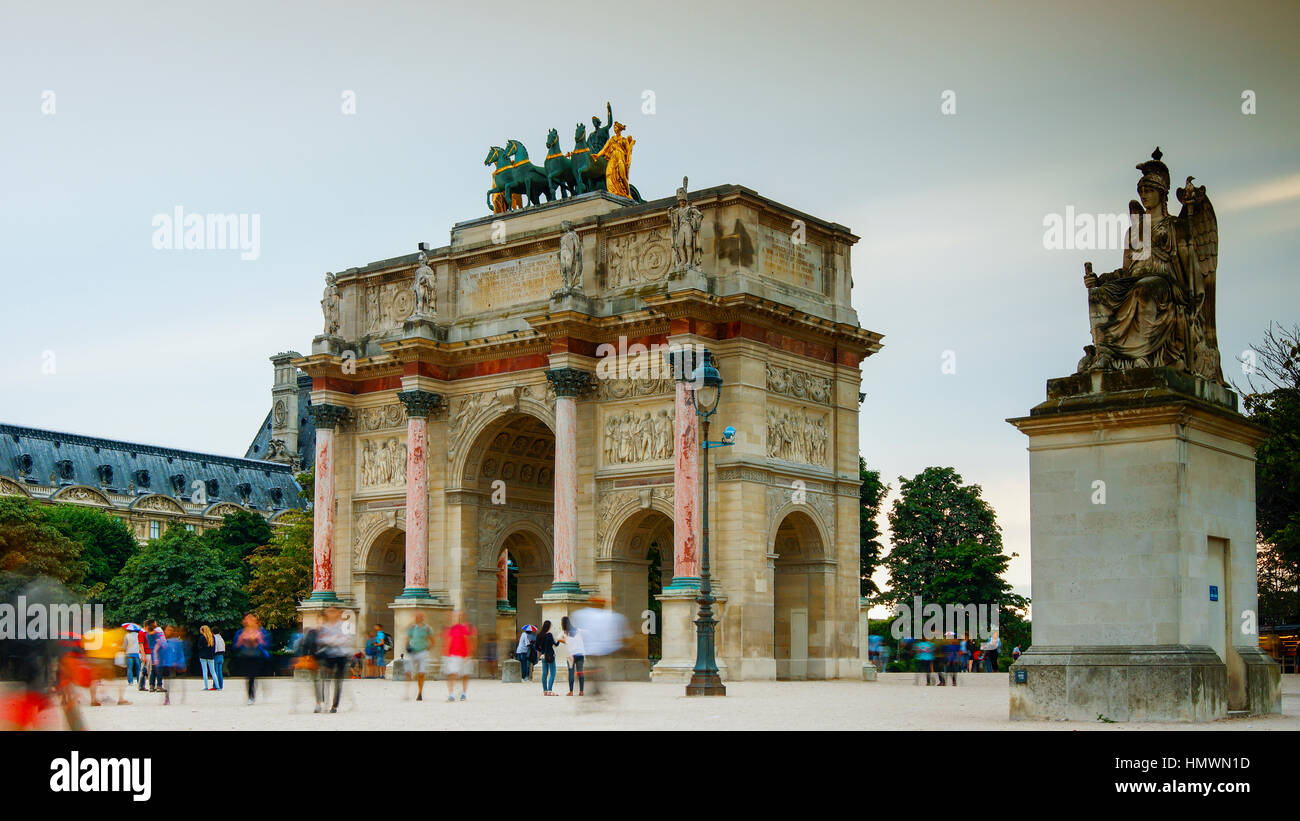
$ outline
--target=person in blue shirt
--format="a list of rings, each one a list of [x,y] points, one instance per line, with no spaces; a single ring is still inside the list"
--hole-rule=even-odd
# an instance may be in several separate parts
[[[920,672],[924,669],[927,687],[932,684],[931,675],[933,671],[934,651],[934,643],[927,639],[922,639],[914,644],[917,662],[916,673],[914,677],[914,683],[919,683]]]

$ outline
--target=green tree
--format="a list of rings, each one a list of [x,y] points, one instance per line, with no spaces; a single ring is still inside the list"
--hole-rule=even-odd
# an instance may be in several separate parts
[[[37,576],[49,577],[71,588],[79,586],[85,577],[86,565],[81,559],[82,546],[50,522],[40,503],[21,497],[0,497],[0,600],[6,600],[12,592]]]
[[[881,481],[879,470],[868,470],[864,457],[859,456],[860,482],[860,596],[869,597],[879,593],[878,587],[871,578],[881,561],[883,546],[880,540],[881,533],[877,521],[881,506],[890,487]]]
[[[241,510],[234,513],[225,515],[220,526],[204,533],[204,538],[221,552],[229,564],[239,567],[246,573],[246,560],[257,548],[271,543],[273,532],[271,526],[265,517],[256,512]]]
[[[245,609],[246,599],[239,570],[228,564],[220,549],[208,540],[173,524],[161,538],[150,541],[129,559],[121,572],[107,587],[104,597],[110,619],[114,621],[139,621],[148,617],[183,626],[193,633],[203,624],[229,626],[237,624]]]
[[[1235,386],[1242,395],[1244,408],[1252,420],[1268,432],[1256,450],[1256,503],[1257,539],[1268,551],[1260,556],[1260,617],[1264,624],[1271,619],[1300,620],[1295,581],[1300,575],[1300,325],[1287,329],[1275,323],[1269,326],[1262,341],[1241,358],[1246,386]]]
[[[900,494],[889,514],[893,546],[883,561],[890,574],[890,590],[881,600],[890,603],[910,603],[917,594],[928,604],[999,604],[1004,635],[1009,622],[1019,619],[1029,600],[1014,593],[1004,577],[1011,555],[1004,554],[1001,534],[993,509],[983,500],[980,486],[963,484],[963,478],[951,467],[929,467],[909,480],[899,476]]]
[[[268,629],[290,628],[298,622],[297,606],[312,592],[313,522],[310,514],[299,511],[288,511],[281,520],[285,526],[275,532],[269,544],[257,548],[247,559],[250,571],[246,589],[251,609],[258,614]]]
[[[130,529],[121,519],[95,508],[66,504],[54,504],[44,508],[48,520],[63,534],[81,545],[81,557],[87,566],[83,585],[86,593],[93,598],[99,596],[107,584],[121,571],[129,557],[137,551],[138,544]]]

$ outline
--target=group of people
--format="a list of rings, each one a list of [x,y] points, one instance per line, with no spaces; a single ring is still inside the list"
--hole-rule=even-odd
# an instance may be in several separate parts
[[[87,657],[99,661],[91,666],[95,671],[91,693],[91,706],[100,704],[96,685],[115,677],[114,666],[125,668],[126,687],[138,686],[138,692],[161,692],[164,696],[163,705],[169,705],[171,695],[167,680],[181,675],[188,669],[190,642],[184,628],[176,625],[162,625],[153,619],[146,619],[142,625],[127,623],[118,628],[101,631],[88,631],[84,637]],[[246,675],[248,700],[253,704],[257,678],[264,675],[271,648],[270,636],[254,613],[244,616],[243,626],[236,634],[233,651],[240,659],[241,672]],[[198,659],[205,692],[223,690],[227,645],[222,633],[203,623],[194,642],[194,652]],[[118,704],[130,703],[119,697]]]
[[[905,664],[914,660],[914,681],[918,684],[923,673],[928,687],[936,677],[938,686],[956,685],[958,672],[997,672],[1001,641],[997,631],[993,631],[989,638],[982,643],[972,639],[968,633],[958,638],[953,632],[946,633],[942,639],[904,638],[899,645],[899,660]],[[881,670],[887,670],[889,649],[881,637],[873,635],[869,640],[869,658]],[[1020,650],[1016,647],[1012,657],[1018,658]]]
[[[557,673],[557,650],[562,647],[566,650],[565,658],[568,675],[568,696],[574,696],[575,679],[578,686],[577,696],[585,696],[588,673],[599,673],[600,664],[597,660],[594,667],[590,662],[613,654],[622,648],[629,634],[625,619],[616,612],[602,608],[603,600],[592,599],[594,607],[584,608],[561,619],[561,631],[558,639],[552,632],[552,621],[544,621],[539,631],[531,624],[523,626],[516,648],[515,657],[520,662],[521,681],[532,681],[532,671],[541,663],[543,696],[555,696],[554,685]],[[593,676],[593,686],[597,679]]]

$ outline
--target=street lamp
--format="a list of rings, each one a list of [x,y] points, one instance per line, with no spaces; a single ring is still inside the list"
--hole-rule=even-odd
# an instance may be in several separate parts
[[[729,425],[725,430],[723,441],[709,442],[709,419],[717,409],[723,380],[713,363],[712,353],[706,350],[703,354],[702,362],[691,377],[691,386],[687,389],[690,402],[701,422],[701,446],[703,450],[703,497],[701,583],[700,594],[696,599],[700,607],[697,620],[697,658],[690,682],[686,688],[686,696],[725,696],[726,691],[718,672],[715,653],[715,621],[713,617],[712,606],[715,600],[711,592],[708,515],[709,507],[708,453],[710,448],[729,446],[734,443],[735,429]]]

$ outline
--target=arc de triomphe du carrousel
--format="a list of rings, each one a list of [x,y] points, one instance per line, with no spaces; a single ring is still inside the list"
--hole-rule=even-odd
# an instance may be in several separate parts
[[[699,424],[688,391],[665,363],[665,350],[709,351],[724,380],[713,428],[735,427],[734,446],[710,450],[710,553],[721,673],[731,679],[860,677],[858,424],[862,360],[880,348],[880,335],[861,328],[851,304],[850,249],[858,239],[846,227],[793,210],[738,185],[725,185],[645,202],[627,179],[634,140],[611,117],[589,137],[580,128],[575,151],[560,151],[553,132],[544,167],[532,164],[518,141],[490,149],[492,213],[453,225],[449,244],[325,275],[324,331],[295,363],[312,378],[311,408],[316,424],[314,593],[301,606],[308,625],[330,604],[352,609],[361,625],[380,623],[401,637],[418,611],[436,628],[462,608],[484,639],[494,636],[508,654],[522,624],[553,621],[599,597],[628,619],[633,636],[614,677],[685,680],[694,664],[701,533]],[[639,629],[652,620],[658,637]]]

